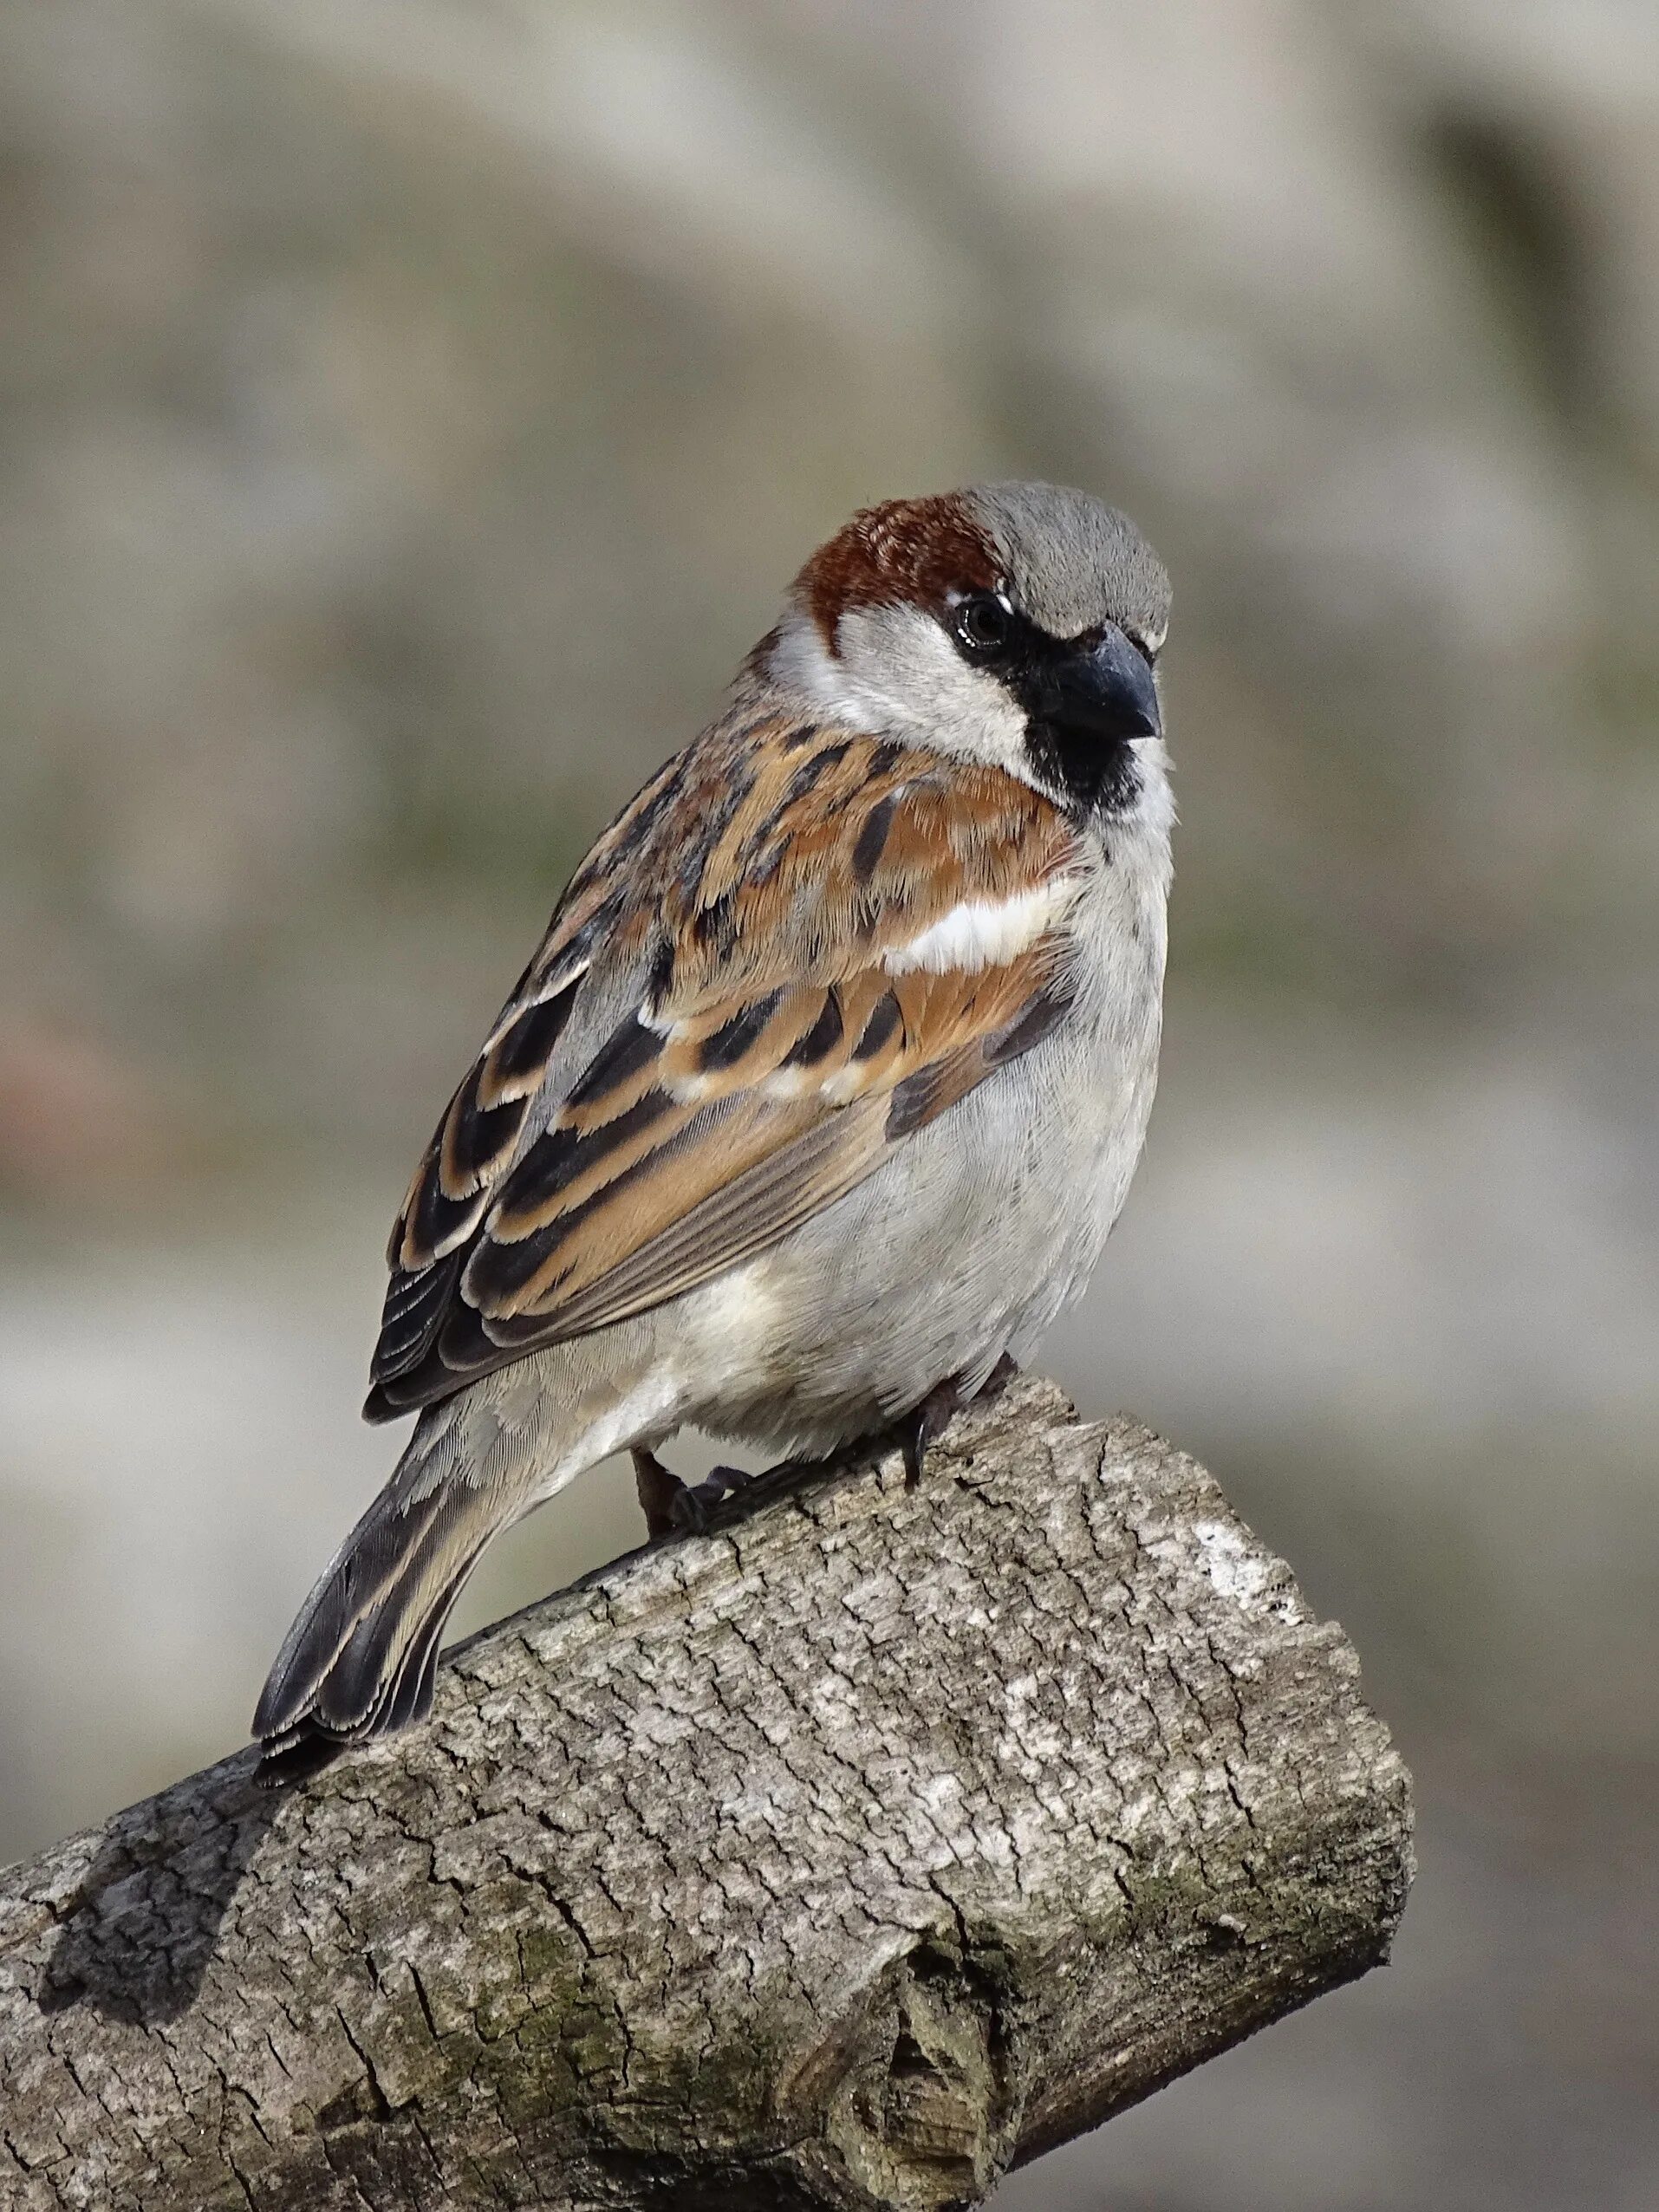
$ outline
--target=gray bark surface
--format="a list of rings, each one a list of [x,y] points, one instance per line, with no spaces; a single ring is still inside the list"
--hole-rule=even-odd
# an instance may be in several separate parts
[[[276,1799],[250,1789],[244,1753],[0,1877],[0,2204],[20,2212],[478,2207],[900,2208],[973,2204],[1009,2166],[1090,2127],[1265,2023],[1384,1959],[1410,1877],[1409,1776],[1359,1693],[1357,1662],[1193,1461],[1130,1422],[1082,1427],[1051,1385],[1027,1381],[956,1421],[911,1490],[895,1456],[740,1509],[710,1532],[640,1551],[461,1648],[444,1670],[433,1725]]]

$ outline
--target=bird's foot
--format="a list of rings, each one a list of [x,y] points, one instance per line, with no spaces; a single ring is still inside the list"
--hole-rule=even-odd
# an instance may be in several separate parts
[[[990,1402],[1001,1395],[1019,1373],[1018,1364],[1005,1352],[972,1398],[964,1396],[959,1377],[951,1377],[936,1385],[911,1413],[896,1423],[895,1430],[903,1454],[906,1488],[914,1488],[920,1480],[926,1451],[944,1433],[957,1413],[970,1402]]]
[[[672,1507],[673,1526],[680,1532],[706,1533],[713,1513],[739,1491],[751,1492],[764,1484],[773,1469],[754,1473],[727,1465],[717,1465],[698,1485],[680,1485]]]
[[[674,1534],[706,1532],[713,1514],[739,1492],[753,1495],[776,1478],[781,1479],[797,1472],[797,1462],[785,1461],[774,1467],[753,1473],[727,1465],[716,1466],[698,1485],[686,1485],[651,1452],[636,1448],[633,1453],[638,1493],[650,1537],[657,1539]]]
[[[832,1453],[821,1461],[795,1459],[755,1473],[721,1464],[694,1487],[684,1483],[649,1450],[638,1447],[632,1452],[638,1493],[650,1539],[658,1539],[675,1533],[705,1533],[713,1515],[741,1491],[752,1499],[764,1489],[853,1461],[868,1463],[860,1447]],[[903,1455],[906,1488],[914,1487],[921,1477],[925,1454],[969,1400],[963,1396],[958,1377],[938,1383],[909,1415],[868,1440],[869,1458],[877,1458],[896,1441]],[[971,1401],[986,1402],[1000,1396],[1019,1372],[1017,1363],[1005,1353]]]

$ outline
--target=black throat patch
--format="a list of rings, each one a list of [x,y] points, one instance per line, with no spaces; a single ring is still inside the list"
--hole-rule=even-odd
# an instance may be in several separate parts
[[[1106,738],[1042,711],[1042,706],[1016,691],[1016,696],[1027,712],[1026,751],[1036,775],[1062,804],[1080,816],[1093,813],[1120,815],[1130,810],[1142,790],[1142,780],[1132,744],[1126,738]]]
[[[1052,797],[1076,815],[1125,813],[1141,794],[1142,780],[1130,737],[1104,729],[1097,709],[1079,699],[1068,679],[1078,660],[1090,652],[1093,633],[1076,639],[1057,640],[1020,613],[1009,613],[1007,642],[981,661],[992,668],[1026,715],[1026,751],[1035,774]]]

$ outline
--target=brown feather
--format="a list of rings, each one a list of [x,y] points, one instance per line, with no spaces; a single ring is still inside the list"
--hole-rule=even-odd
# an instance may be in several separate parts
[[[797,589],[832,652],[839,615],[849,608],[902,601],[925,607],[940,606],[949,588],[991,589],[999,581],[1000,559],[989,536],[960,493],[889,501],[859,511],[814,555],[797,580]]]
[[[999,964],[940,973],[888,965],[888,957],[966,901],[1008,900],[1064,873],[1073,859],[1072,831],[1055,806],[1015,777],[876,738],[768,716],[715,727],[658,775],[595,843],[417,1171],[393,1239],[393,1277],[368,1411],[382,1415],[433,1400],[529,1350],[659,1304],[760,1251],[875,1169],[895,1145],[965,1096],[1008,1053],[1006,1041],[1034,1009],[1033,1043],[1060,963],[1053,933]],[[653,986],[583,1066],[559,1070],[559,1040],[595,972],[644,961]],[[563,1079],[562,1103],[537,1135],[524,1135],[537,1092]]]

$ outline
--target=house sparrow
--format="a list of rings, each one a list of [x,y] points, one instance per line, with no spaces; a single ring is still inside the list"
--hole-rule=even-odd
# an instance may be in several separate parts
[[[817,1455],[975,1392],[1030,1349],[1088,1278],[1137,1164],[1156,1077],[1173,814],[1154,670],[1168,619],[1167,575],[1129,520],[1083,492],[1018,482],[884,504],[858,513],[808,562],[712,725],[655,774],[592,847],[420,1161],[395,1227],[367,1418],[420,1417],[399,1466],[316,1585],[277,1656],[254,1717],[267,1779],[280,1781],[426,1714],[442,1625],[484,1545],[597,1461],[626,1448],[642,1456],[684,1423],[771,1449]]]

